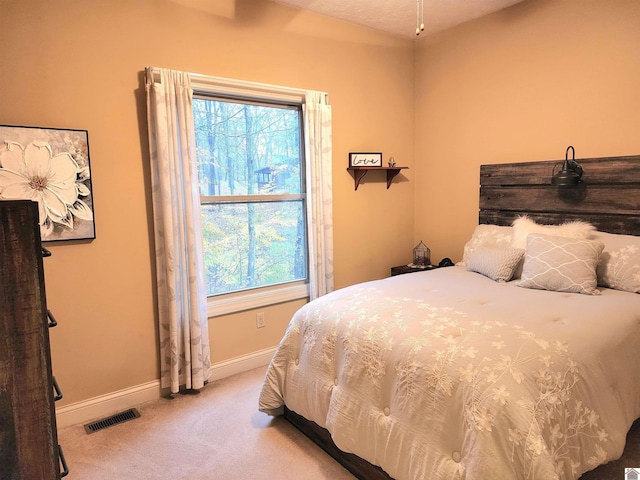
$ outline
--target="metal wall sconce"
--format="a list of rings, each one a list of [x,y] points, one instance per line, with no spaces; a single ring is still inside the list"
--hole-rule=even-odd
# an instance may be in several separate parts
[[[562,168],[558,173],[555,173],[555,165],[552,174],[551,182],[553,185],[566,186],[576,185],[582,182],[581,178],[583,174],[583,169],[575,160],[575,150],[573,146],[569,146],[566,151],[565,160],[563,163]],[[568,155],[570,148],[572,152],[572,159],[568,160]]]

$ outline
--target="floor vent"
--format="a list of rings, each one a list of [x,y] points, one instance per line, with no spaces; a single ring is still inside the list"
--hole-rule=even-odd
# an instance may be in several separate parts
[[[105,418],[86,425],[84,426],[85,430],[88,434],[97,432],[97,431],[140,417],[140,413],[135,409],[131,409],[124,411]]]

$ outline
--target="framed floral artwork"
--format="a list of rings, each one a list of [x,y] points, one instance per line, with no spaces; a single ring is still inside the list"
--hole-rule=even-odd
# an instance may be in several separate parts
[[[39,209],[39,222],[42,241],[95,239],[95,228],[89,154],[88,131],[82,130],[0,125],[0,199],[29,199],[37,202]]]

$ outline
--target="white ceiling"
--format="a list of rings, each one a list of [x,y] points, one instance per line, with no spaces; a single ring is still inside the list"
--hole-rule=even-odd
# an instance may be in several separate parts
[[[341,19],[404,37],[416,37],[417,5],[423,0],[367,0],[272,0],[279,3]],[[523,0],[424,0],[424,18],[425,30],[419,35],[422,37],[497,11],[517,3]]]

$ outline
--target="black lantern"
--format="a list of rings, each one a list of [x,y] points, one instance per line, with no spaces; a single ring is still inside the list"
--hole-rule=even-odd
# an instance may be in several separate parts
[[[575,161],[575,150],[573,146],[569,146],[566,151],[565,160],[563,163],[561,171],[555,174],[555,165],[552,174],[551,182],[553,185],[566,186],[576,185],[581,182],[583,171],[582,167]],[[572,151],[572,159],[568,160],[568,154],[570,148]]]

